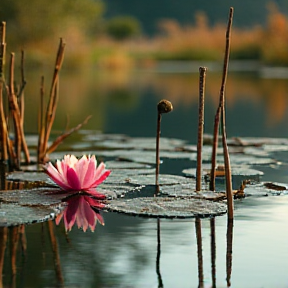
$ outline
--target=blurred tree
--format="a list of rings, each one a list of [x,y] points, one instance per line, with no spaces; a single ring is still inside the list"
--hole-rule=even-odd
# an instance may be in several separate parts
[[[46,38],[51,38],[54,34],[58,38],[64,35],[69,26],[77,27],[85,34],[95,32],[101,21],[101,17],[104,11],[104,6],[101,0],[60,0],[56,1],[44,0],[31,0],[27,1],[15,0],[1,0],[0,11],[0,20],[7,22],[7,32],[8,41],[18,45],[24,45],[33,42],[33,43],[41,41]]]
[[[132,38],[141,34],[141,26],[139,22],[136,18],[129,16],[119,16],[113,18],[107,22],[106,26],[106,30],[108,34],[109,35],[113,38],[117,40],[122,40],[130,38]]]

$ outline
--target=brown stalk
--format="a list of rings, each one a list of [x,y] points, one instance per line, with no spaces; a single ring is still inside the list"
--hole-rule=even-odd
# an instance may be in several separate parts
[[[55,117],[58,99],[59,97],[58,91],[59,75],[60,70],[63,62],[64,56],[65,43],[61,37],[60,41],[57,54],[55,66],[52,81],[49,100],[46,113],[45,132],[44,136],[43,147],[41,150],[41,159],[44,159],[47,150],[49,137],[51,132],[52,127]]]
[[[202,177],[201,178],[202,171],[201,173],[202,167],[202,151],[203,141],[204,121],[204,109],[205,89],[205,84],[207,67],[200,67],[199,70],[200,75],[199,76],[199,96],[198,125],[198,133],[197,154],[197,159],[196,180],[196,191],[201,191],[201,183]]]
[[[37,155],[38,159],[38,163],[42,162],[41,161],[41,156],[43,152],[42,149],[43,149],[44,137],[45,130],[44,123],[44,90],[44,76],[41,77],[40,94],[40,102],[38,116],[38,136],[39,134],[38,140]]]
[[[18,96],[19,102],[20,111],[21,127],[24,127],[24,107],[25,109],[24,102],[24,89],[26,85],[26,83],[24,71],[24,52],[22,49],[21,54],[21,63],[20,67],[21,77],[21,84]]]
[[[56,139],[47,150],[46,154],[49,154],[53,152],[58,146],[60,144],[70,135],[76,131],[78,131],[81,127],[87,123],[92,116],[93,115],[89,115],[83,122],[79,124],[75,127],[70,129],[70,130],[64,133],[58,137]]]
[[[9,109],[12,115],[14,125],[15,141],[15,147],[16,161],[17,168],[20,168],[21,147],[21,137],[20,126],[21,128],[20,119],[20,111],[19,111],[15,93],[14,88],[14,66],[15,54],[11,52],[10,63],[9,84],[9,93],[8,97],[9,105]]]
[[[173,112],[173,106],[171,102],[167,100],[164,99],[160,101],[157,106],[157,124],[156,143],[156,165],[155,180],[155,184],[157,188],[157,192],[158,194],[159,182],[159,173],[160,159],[159,155],[160,145],[161,123],[161,120],[162,114],[171,112],[172,110]]]
[[[1,141],[1,160],[5,162],[8,160],[7,142],[8,136],[7,124],[6,123],[5,114],[3,104],[3,83],[1,80],[0,85],[0,117]]]
[[[6,50],[6,45],[5,41],[6,35],[6,22],[2,22],[0,28],[0,63],[0,78],[4,83],[4,68],[5,64]]]
[[[215,115],[214,124],[213,140],[212,157],[211,157],[210,188],[211,191],[215,191],[216,162],[218,142],[218,136],[220,116],[224,106],[225,106],[225,90],[227,78],[229,60],[230,50],[230,41],[233,13],[234,9],[231,6],[230,10],[226,33],[226,42],[223,67],[222,80],[219,99],[219,105]]]

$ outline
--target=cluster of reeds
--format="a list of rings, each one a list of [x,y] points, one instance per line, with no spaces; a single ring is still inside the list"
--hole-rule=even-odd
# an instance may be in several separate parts
[[[20,84],[17,85],[14,78],[15,54],[11,52],[9,64],[8,81],[6,81],[5,74],[6,42],[5,43],[6,29],[6,23],[2,21],[0,29],[0,39],[1,43],[0,50],[0,122],[1,162],[9,164],[9,170],[19,169],[22,161],[22,154],[24,154],[25,160],[25,164],[31,163],[28,147],[25,139],[24,126],[24,90],[26,83],[24,71],[24,51],[21,51],[21,62],[20,66],[21,74]],[[59,97],[59,73],[61,69],[64,57],[65,43],[62,38],[60,39],[49,96],[49,100],[45,112],[44,93],[45,95],[44,82],[44,76],[41,77],[40,97],[39,116],[38,121],[39,133],[37,153],[37,163],[45,163],[48,159],[48,155],[55,150],[60,143],[68,136],[75,131],[81,128],[88,120],[90,116],[85,119],[84,122],[71,129],[66,131],[57,138],[49,146],[49,140],[56,113],[57,105]],[[8,107],[4,106],[8,101]]]

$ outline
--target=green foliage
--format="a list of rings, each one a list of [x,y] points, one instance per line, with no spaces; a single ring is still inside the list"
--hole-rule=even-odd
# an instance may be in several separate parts
[[[45,0],[31,0],[27,1],[13,0],[1,0],[0,11],[0,19],[7,22],[7,33],[8,41],[19,44],[24,45],[27,43],[40,41],[48,37],[49,39],[54,34],[57,38],[64,36],[64,32],[71,26],[76,27],[84,32],[90,32],[96,29],[102,15],[104,7],[102,2],[97,0],[59,0],[55,1]]]
[[[113,38],[117,40],[122,40],[132,38],[139,35],[141,32],[141,27],[139,22],[136,18],[128,16],[118,16],[120,17],[115,17],[108,21],[106,26],[106,30],[108,34],[109,35]]]

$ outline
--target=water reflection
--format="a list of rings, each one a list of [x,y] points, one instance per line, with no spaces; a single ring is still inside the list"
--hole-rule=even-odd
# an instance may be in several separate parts
[[[64,210],[64,211],[57,215],[56,220],[55,219],[57,225],[59,224],[62,218],[63,218],[64,223],[66,231],[70,231],[75,223],[77,224],[78,228],[82,228],[85,233],[88,228],[93,232],[94,232],[97,222],[104,226],[104,220],[100,213],[100,209],[106,206],[99,201],[87,195],[78,194],[70,197],[65,200],[67,205]]]

